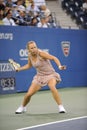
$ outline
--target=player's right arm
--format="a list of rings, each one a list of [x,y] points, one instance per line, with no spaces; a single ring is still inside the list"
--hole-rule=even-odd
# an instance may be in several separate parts
[[[24,70],[30,69],[32,66],[30,59],[29,57],[28,59],[28,63],[27,64],[23,66],[18,68],[16,71],[18,72]]]

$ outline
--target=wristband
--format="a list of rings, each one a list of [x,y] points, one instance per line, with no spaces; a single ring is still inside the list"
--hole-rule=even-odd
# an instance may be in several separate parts
[[[59,69],[61,69],[61,67],[63,66],[59,65]]]

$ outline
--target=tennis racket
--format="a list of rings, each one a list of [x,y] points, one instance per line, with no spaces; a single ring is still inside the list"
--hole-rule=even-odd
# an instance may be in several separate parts
[[[16,62],[12,59],[8,59],[9,62],[14,68],[16,71],[20,66],[20,64]]]

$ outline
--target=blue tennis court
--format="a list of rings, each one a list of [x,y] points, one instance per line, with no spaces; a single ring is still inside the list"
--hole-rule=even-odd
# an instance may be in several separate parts
[[[84,117],[79,117],[70,119],[64,120],[53,122],[48,123],[34,126],[29,127],[25,128],[17,129],[18,130],[87,130],[87,116],[82,116]]]

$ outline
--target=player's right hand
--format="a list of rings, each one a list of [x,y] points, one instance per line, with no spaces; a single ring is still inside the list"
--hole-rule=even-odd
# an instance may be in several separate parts
[[[17,72],[19,72],[20,71],[18,67],[17,69],[14,70]]]

